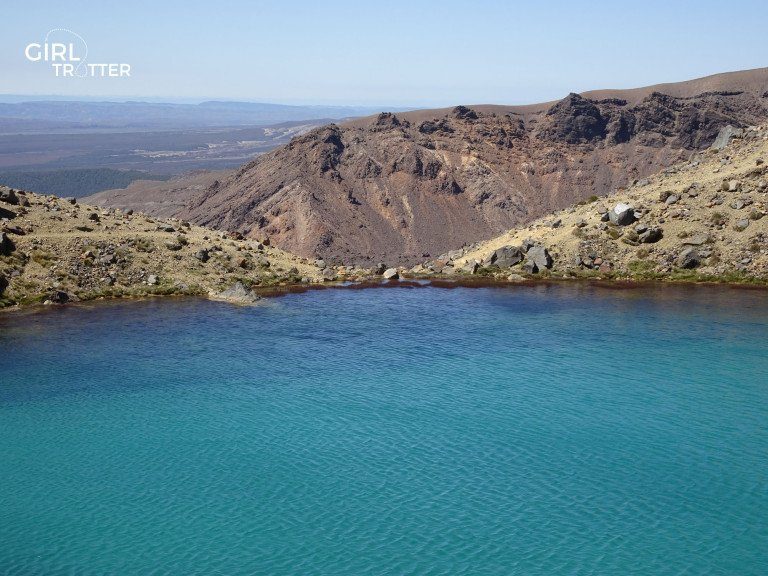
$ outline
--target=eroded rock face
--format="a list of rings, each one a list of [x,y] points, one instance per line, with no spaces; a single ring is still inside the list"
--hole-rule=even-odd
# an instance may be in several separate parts
[[[736,128],[729,124],[719,130],[717,137],[711,147],[716,150],[721,150],[727,147],[733,137],[741,137],[743,133],[743,129]]]
[[[572,144],[600,143],[619,144],[635,139],[644,145],[661,146],[669,144],[689,149],[697,149],[712,145],[722,147],[739,131],[738,127],[750,122],[746,119],[754,114],[762,116],[764,109],[755,97],[741,92],[709,92],[690,97],[674,97],[658,92],[654,92],[632,107],[623,99],[589,100],[577,94],[571,94],[550,108],[546,115],[550,118],[550,125],[539,132],[539,138],[554,142],[566,142]],[[722,128],[732,124],[731,130],[716,139]]]
[[[596,103],[572,92],[570,95],[556,104],[548,110],[547,114],[550,126],[540,132],[539,137],[545,140],[575,144],[595,142],[605,139],[607,132],[608,116],[604,116]]]
[[[693,151],[711,146],[723,126],[741,127],[768,119],[768,101],[760,97],[768,78],[768,71],[758,90],[700,92],[675,88],[675,96],[654,92],[639,96],[600,98],[572,94],[552,106],[513,107],[461,106],[444,110],[385,113],[339,125],[330,124],[293,139],[289,145],[264,155],[191,197],[178,216],[204,225],[238,231],[253,238],[269,236],[277,246],[307,258],[369,266],[378,261],[407,265],[423,261],[422,254],[441,254],[454,247],[489,239],[515,226],[595,195],[602,195],[641,179],[680,159],[681,148]]]

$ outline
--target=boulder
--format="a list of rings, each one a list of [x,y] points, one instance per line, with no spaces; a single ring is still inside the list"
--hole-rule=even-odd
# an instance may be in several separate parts
[[[157,285],[158,283],[158,278],[156,275],[152,274],[153,275],[149,275],[147,279],[147,283],[150,285]]]
[[[395,280],[399,279],[399,274],[396,268],[388,268],[382,275],[385,280]]]
[[[631,206],[624,203],[617,203],[615,207],[609,212],[609,219],[613,224],[623,226],[630,224],[635,221],[634,209]]]
[[[659,241],[663,236],[663,230],[658,227],[653,227],[651,228],[647,228],[646,230],[639,234],[638,238],[640,243],[654,243]]]
[[[194,257],[198,260],[203,263],[207,262],[210,258],[210,254],[208,250],[206,249],[200,249],[195,253]]]
[[[241,305],[251,305],[261,300],[261,297],[257,295],[254,291],[247,287],[242,282],[238,281],[227,289],[214,296],[214,299],[221,300]]]
[[[477,273],[480,268],[480,264],[475,260],[466,263],[462,268],[462,272],[473,275]]]
[[[523,251],[521,247],[508,245],[500,248],[491,253],[485,260],[486,265],[495,265],[502,269],[509,268],[518,264],[523,261]]]
[[[13,189],[9,188],[0,189],[0,201],[13,205],[18,205],[19,201],[18,197]]]
[[[686,248],[678,255],[677,264],[680,268],[691,269],[698,267],[701,263],[701,258],[698,252],[695,248]]]
[[[74,205],[78,202],[77,201],[75,197],[65,197],[64,200],[65,201],[72,205]]]
[[[8,281],[5,277],[4,275],[0,274],[0,296],[4,292],[8,285]]]
[[[48,299],[51,303],[56,304],[64,304],[68,302],[72,299],[68,293],[64,291],[59,290],[55,290]]]
[[[523,268],[530,273],[536,273],[544,269],[550,268],[552,265],[552,259],[545,247],[538,245],[530,248],[527,253],[527,258]]]
[[[10,239],[5,232],[0,232],[0,255],[8,255],[15,249],[14,243]]]

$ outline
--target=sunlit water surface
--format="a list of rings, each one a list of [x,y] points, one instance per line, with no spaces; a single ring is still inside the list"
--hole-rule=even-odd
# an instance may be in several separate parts
[[[613,290],[582,287],[519,287],[506,289],[399,289],[327,290],[287,296],[252,309],[193,299],[106,304],[0,316],[0,573],[26,575],[82,574],[463,575],[687,574],[758,575],[768,574],[768,292],[696,288]]]

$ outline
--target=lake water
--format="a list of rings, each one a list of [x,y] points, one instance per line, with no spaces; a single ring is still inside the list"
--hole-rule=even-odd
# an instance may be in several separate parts
[[[253,309],[193,299],[114,303],[0,315],[0,574],[441,575],[667,575],[763,575],[768,573],[768,292],[697,288],[608,289],[542,286],[503,288],[325,290],[285,296]]]

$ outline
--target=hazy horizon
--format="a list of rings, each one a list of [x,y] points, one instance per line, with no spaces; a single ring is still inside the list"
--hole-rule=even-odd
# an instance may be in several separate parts
[[[415,102],[411,103],[405,102],[395,104],[376,102],[367,103],[339,101],[308,101],[287,99],[282,101],[261,99],[233,98],[222,96],[181,97],[148,95],[117,95],[51,94],[25,94],[0,92],[0,103],[15,103],[39,101],[64,101],[128,103],[132,102],[149,103],[184,104],[193,105],[210,102],[257,104],[284,106],[311,107],[368,108],[389,106],[404,109],[416,108],[426,104]],[[590,87],[577,92],[610,89],[621,90],[639,88],[660,84],[682,82],[725,73],[743,71],[752,69],[734,69],[715,72],[704,76],[688,77],[662,82],[651,82],[647,84],[622,86],[614,85]],[[571,90],[560,95],[545,99],[525,101],[471,102],[460,101],[433,106],[444,107],[461,104],[471,104],[478,105],[489,104],[512,105],[524,105],[558,100],[575,90]],[[760,69],[765,67],[752,68]]]
[[[728,34],[726,40],[720,5],[710,1],[671,3],[654,0],[641,6],[619,6],[600,0],[588,9],[565,2],[525,5],[484,0],[470,6],[453,0],[437,3],[393,2],[385,8],[343,0],[322,3],[298,2],[283,4],[237,0],[211,5],[191,5],[177,1],[156,4],[142,0],[105,9],[97,2],[78,0],[66,4],[46,2],[6,7],[7,30],[0,42],[0,68],[4,73],[3,96],[22,95],[71,99],[140,100],[192,103],[207,100],[218,100],[303,105],[430,107],[484,103],[519,104],[555,100],[569,93],[606,88],[628,88],[695,78],[723,72],[764,67],[768,62],[768,47],[763,40],[762,25],[768,15],[768,5],[750,0],[735,1],[729,7]],[[130,63],[130,78],[54,78],[49,64],[27,61],[24,52],[28,44],[43,41],[48,30],[61,29],[50,41],[76,40],[76,52],[86,48],[69,31],[87,41],[88,63]]]

